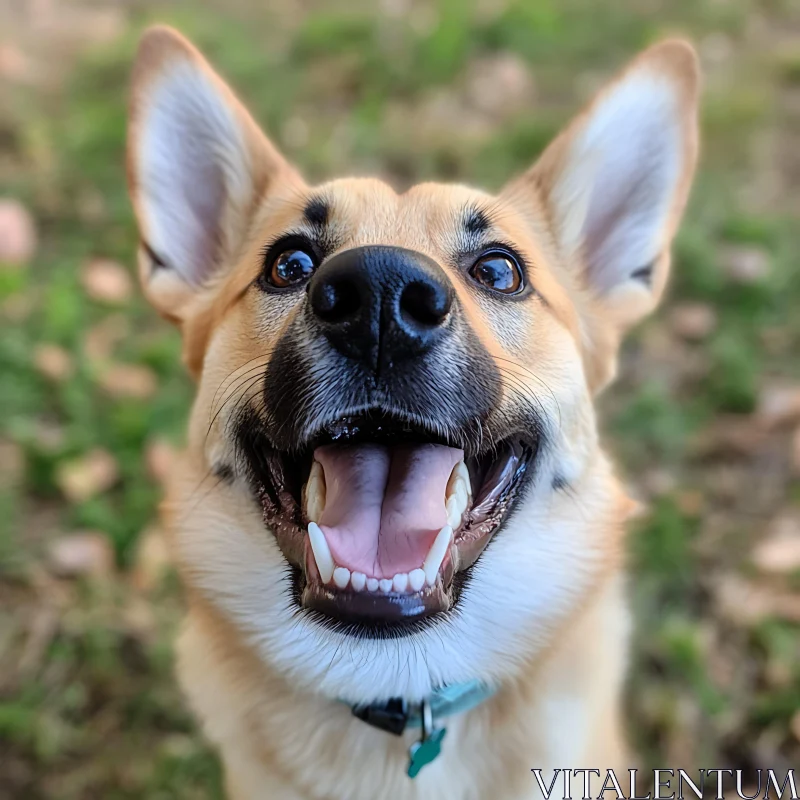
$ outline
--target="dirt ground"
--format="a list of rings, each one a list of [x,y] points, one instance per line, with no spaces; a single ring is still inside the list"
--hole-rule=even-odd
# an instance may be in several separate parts
[[[618,383],[601,398],[604,436],[643,509],[630,534],[630,585],[637,626],[627,702],[630,736],[645,766],[786,768],[800,764],[800,173],[800,4],[786,0],[623,0],[587,4],[576,0],[387,0],[372,2],[173,3],[0,0],[0,798],[220,798],[220,769],[186,711],[172,677],[171,644],[182,605],[155,511],[163,478],[179,445],[192,390],[180,364],[178,336],[140,301],[133,277],[135,235],[122,164],[127,73],[138,33],[150,20],[170,21],[196,40],[237,88],[283,150],[314,180],[345,172],[380,172],[399,186],[432,177],[496,187],[532,161],[552,134],[610,73],[643,46],[665,34],[684,33],[697,44],[705,71],[702,166],[675,255],[669,301],[625,344]]]

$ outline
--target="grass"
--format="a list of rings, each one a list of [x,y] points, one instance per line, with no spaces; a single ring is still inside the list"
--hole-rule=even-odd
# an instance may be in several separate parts
[[[91,300],[80,277],[87,259],[101,256],[133,266],[135,231],[122,170],[127,73],[138,33],[149,20],[168,20],[185,31],[216,63],[284,150],[314,180],[342,173],[382,172],[399,186],[434,177],[498,187],[531,161],[602,76],[657,37],[680,30],[700,43],[709,64],[703,119],[705,156],[689,211],[675,248],[674,277],[666,310],[635,332],[623,351],[621,379],[602,401],[607,439],[649,510],[630,537],[637,628],[629,698],[632,738],[649,766],[675,762],[775,767],[798,762],[800,747],[789,722],[800,707],[800,639],[796,625],[776,613],[742,624],[719,612],[717,584],[731,575],[752,578],[749,551],[775,510],[800,508],[800,486],[787,467],[785,431],[745,456],[699,454],[695,441],[728,419],[751,420],[764,386],[776,377],[800,380],[800,289],[798,208],[790,193],[793,177],[764,158],[764,140],[787,150],[800,146],[800,129],[790,101],[798,76],[797,48],[782,33],[800,22],[791,4],[778,2],[685,0],[656,5],[635,0],[588,4],[574,0],[510,0],[504,3],[434,0],[407,4],[314,4],[302,13],[287,3],[157,9],[139,4],[124,12],[119,36],[55,67],[60,79],[38,88],[0,80],[0,186],[33,210],[41,239],[29,268],[0,270],[0,445],[20,463],[0,489],[0,796],[35,798],[220,798],[220,769],[188,716],[172,678],[170,643],[180,617],[180,597],[173,580],[144,592],[131,586],[139,536],[153,520],[160,489],[145,455],[154,441],[180,443],[192,389],[180,365],[179,336],[135,297],[116,306]],[[112,543],[119,570],[110,581],[71,582],[51,576],[45,565],[49,544],[67,532],[99,530]],[[513,57],[533,79],[535,101],[514,100],[487,114],[472,107],[470,75],[497,54]],[[110,489],[84,499],[68,500],[59,483],[60,469],[99,446],[111,454],[120,474]],[[667,325],[668,309],[687,300],[711,305],[719,318],[715,330],[701,342],[684,342]],[[145,367],[157,378],[157,391],[147,397],[111,395],[102,380],[109,363]],[[770,265],[763,279],[739,284],[725,270],[726,251],[753,246]],[[70,374],[56,381],[43,375],[31,355],[43,344],[60,346],[70,355]],[[103,359],[92,353],[98,341],[107,345]]]

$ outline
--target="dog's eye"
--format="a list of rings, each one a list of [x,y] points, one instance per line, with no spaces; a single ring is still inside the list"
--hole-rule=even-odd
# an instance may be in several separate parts
[[[266,276],[269,283],[276,288],[286,288],[300,283],[308,279],[317,267],[315,258],[303,249],[287,249],[279,254],[273,261]]]
[[[469,271],[472,278],[485,287],[491,290],[507,294],[514,294],[522,288],[522,277],[521,270],[515,259],[510,254],[500,251],[494,251],[482,255],[475,263]]]

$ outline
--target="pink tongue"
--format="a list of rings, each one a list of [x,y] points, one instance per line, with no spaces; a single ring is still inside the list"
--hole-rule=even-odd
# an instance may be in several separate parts
[[[446,523],[445,492],[453,468],[463,457],[463,450],[433,444],[387,446],[367,444],[354,446],[324,446],[316,450],[315,457],[322,465],[326,483],[326,503],[319,522],[337,565],[378,578],[391,578],[398,573],[408,572],[421,566],[437,534]]]

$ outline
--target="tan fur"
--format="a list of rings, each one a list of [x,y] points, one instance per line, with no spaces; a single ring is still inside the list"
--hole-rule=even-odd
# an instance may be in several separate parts
[[[422,184],[400,195],[379,180],[345,179],[309,189],[264,137],[238,101],[191,45],[174,32],[160,27],[145,35],[134,73],[129,171],[131,190],[145,243],[149,236],[139,193],[137,145],[150,94],[175,61],[189,61],[209,77],[241,126],[251,167],[252,201],[242,217],[221,220],[217,273],[201,287],[190,288],[177,276],[155,270],[143,255],[140,264],[145,292],[159,310],[182,326],[186,362],[198,382],[187,451],[164,504],[176,560],[187,591],[189,614],[178,645],[180,681],[225,764],[229,797],[239,800],[475,798],[518,800],[539,796],[530,768],[626,768],[632,764],[623,741],[620,701],[628,628],[623,575],[624,523],[632,509],[598,444],[591,397],[613,376],[617,345],[625,329],[656,303],[664,289],[669,265],[669,245],[686,201],[697,152],[694,112],[697,94],[697,65],[690,46],[682,42],[665,42],[640,55],[617,80],[635,70],[650,70],[675,84],[682,106],[683,168],[666,223],[649,307],[622,307],[587,290],[580,253],[565,252],[550,198],[574,140],[594,106],[588,109],[551,145],[539,163],[495,198],[467,187]],[[569,493],[553,493],[545,507],[536,509],[529,524],[557,527],[576,542],[567,580],[581,587],[552,613],[544,630],[520,630],[517,656],[494,670],[501,687],[492,700],[450,721],[443,756],[412,782],[404,774],[411,733],[396,739],[353,718],[346,705],[288,680],[263,651],[258,620],[234,622],[226,593],[212,587],[216,565],[241,575],[241,584],[226,587],[233,595],[251,586],[248,568],[275,552],[258,512],[240,490],[215,483],[209,475],[214,453],[226,450],[223,406],[242,395],[246,370],[268,362],[271,347],[299,310],[291,302],[275,301],[266,309],[263,295],[249,290],[261,267],[260,249],[276,233],[302,225],[303,205],[310,195],[328,200],[341,249],[369,244],[397,245],[422,252],[440,263],[450,276],[471,327],[502,368],[509,397],[522,386],[558,406],[561,453],[572,468]],[[494,238],[512,242],[527,261],[539,298],[503,305],[470,288],[447,259],[464,206],[487,209]]]

